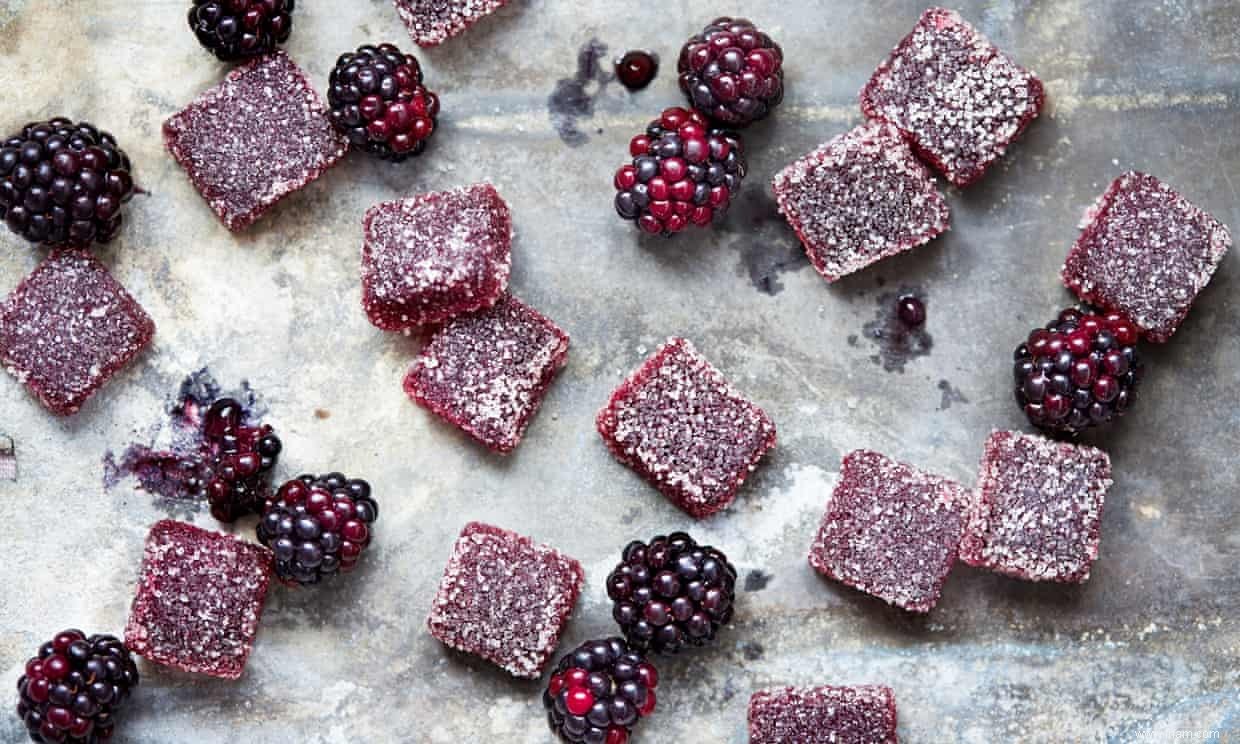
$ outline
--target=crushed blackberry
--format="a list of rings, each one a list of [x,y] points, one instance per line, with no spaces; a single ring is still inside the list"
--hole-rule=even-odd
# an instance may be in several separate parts
[[[203,47],[215,54],[221,61],[234,61],[268,53],[288,40],[291,33],[295,0],[194,0],[187,17],[189,25]]]
[[[355,52],[341,54],[330,76],[328,98],[332,124],[351,144],[385,160],[397,162],[422,154],[436,128],[440,104],[438,96],[423,86],[423,70],[414,55],[406,55],[391,43],[377,46],[363,45]]]
[[[232,398],[222,398],[213,402],[203,415],[201,452],[185,458],[182,465],[186,474],[182,484],[191,495],[206,495],[213,517],[224,522],[231,522],[248,513],[257,512],[268,494],[270,474],[277,462],[283,445],[269,424],[253,425],[246,421],[247,415],[242,403]]]
[[[627,88],[632,91],[641,90],[649,86],[657,75],[659,68],[659,58],[653,52],[638,50],[633,50],[627,52],[615,61],[615,71],[617,79]]]
[[[613,600],[613,616],[631,645],[637,650],[672,654],[687,646],[702,646],[714,639],[720,627],[729,623],[732,617],[737,573],[724,554],[711,546],[699,546],[688,534],[677,532],[667,536],[659,536],[646,543],[635,540],[624,549],[622,561],[610,574],[607,581],[608,596]]]
[[[37,655],[28,660],[18,683],[19,700],[16,712],[24,723],[32,741],[44,743],[99,744],[112,738],[115,725],[114,714],[122,706],[139,682],[139,673],[130,652],[118,638],[110,635],[85,635],[82,631],[70,629],[62,632],[40,647]]]
[[[0,142],[0,215],[11,231],[31,242],[52,245],[86,246],[93,242],[105,243],[115,238],[122,224],[121,206],[131,199],[134,189],[130,160],[112,135],[84,122],[75,123],[59,116],[46,122],[30,122],[17,133]]]
[[[339,572],[347,573],[355,568],[364,549],[370,544],[372,524],[378,519],[378,507],[367,481],[351,479],[336,471],[322,476],[303,475],[282,485],[274,497],[266,502],[257,529],[258,540],[274,552],[276,576],[287,585],[313,585]]]
[[[921,299],[914,295],[909,294],[899,297],[897,308],[897,314],[901,323],[908,327],[913,328],[923,325],[926,319],[926,308]]]
[[[591,744],[626,744],[638,720],[651,714],[656,706],[657,671],[644,657],[619,637],[586,642],[560,660],[543,695],[543,701],[551,730],[563,741]]]
[[[1144,366],[1136,348],[1140,329],[1122,313],[1099,314],[1091,309],[1080,310],[1071,308],[1063,311],[1046,328],[1034,330],[1016,350],[1014,371],[1016,400],[1034,425],[1048,432],[1073,436],[1093,427],[1107,423],[1126,412],[1136,399],[1137,388],[1144,374]]]
[[[784,94],[782,62],[783,54],[780,46],[747,19],[722,17],[714,20],[700,33],[690,38],[681,51],[678,66],[680,87],[694,108],[712,120],[731,126],[744,127],[764,118],[782,102]]]
[[[682,231],[690,224],[704,227],[722,219],[739,191],[746,169],[741,140],[736,133],[711,127],[700,113],[677,107],[666,110],[649,125],[645,133],[632,139],[630,146],[632,161],[617,170],[614,181],[618,193],[615,199],[616,212],[624,219],[635,221],[644,232],[669,236]]]

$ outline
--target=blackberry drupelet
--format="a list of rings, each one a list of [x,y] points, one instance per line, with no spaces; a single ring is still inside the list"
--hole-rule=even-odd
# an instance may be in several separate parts
[[[245,410],[240,402],[231,398],[222,398],[212,403],[203,418],[203,438],[201,459],[185,461],[184,466],[189,472],[184,484],[191,494],[206,494],[213,517],[224,522],[232,522],[243,515],[258,511],[269,493],[269,478],[282,450],[282,443],[269,424],[251,425],[246,422]]]
[[[713,21],[700,33],[690,38],[681,51],[678,66],[680,87],[694,108],[712,120],[731,126],[743,127],[764,118],[783,101],[784,92],[781,48],[767,35],[758,29],[748,19],[723,17]]]
[[[621,638],[587,641],[560,660],[542,697],[551,730],[564,741],[588,744],[627,744],[633,728],[640,718],[648,716],[655,708],[658,676],[654,667]]]
[[[405,54],[390,43],[377,46],[363,45],[357,51],[341,55],[330,75],[328,96],[331,120],[336,129],[347,137],[351,144],[385,160],[399,162],[422,153],[436,128],[440,104],[438,97],[424,86],[421,66],[414,56]]]
[[[281,486],[274,498],[266,503],[257,530],[259,540],[274,552],[276,576],[287,585],[313,585],[334,574],[353,570],[371,539],[371,527],[378,517],[378,507],[367,482],[359,479],[349,479],[337,471],[323,476],[303,475]]]
[[[666,536],[659,536],[646,543],[634,541],[624,549],[622,561],[607,578],[607,593],[613,601],[613,615],[630,644],[637,650],[672,654],[687,646],[702,646],[714,639],[720,627],[729,623],[732,617],[737,573],[724,554],[711,546],[700,546],[687,534],[679,532]]]
[[[1137,389],[1145,371],[1136,347],[1140,335],[1137,326],[1121,313],[1100,314],[1092,310],[1066,309],[1045,328],[1034,330],[1015,352],[1016,399],[1033,425],[1052,433],[1074,436],[1089,428],[1104,424],[1126,412],[1135,400]]]
[[[130,652],[120,640],[110,635],[86,635],[80,630],[65,630],[41,646],[37,655],[28,661],[18,682],[19,700],[16,711],[25,724],[32,741],[47,744],[98,744],[111,739],[115,727],[114,714],[122,705],[139,682],[139,674]]]
[[[667,109],[630,143],[632,162],[621,167],[615,175],[614,183],[618,193],[615,199],[616,212],[625,219],[635,221],[644,232],[669,236],[681,231],[690,224],[704,227],[722,219],[739,190],[746,171],[742,144],[738,135],[729,131],[711,128],[701,114],[677,107]]]
[[[76,123],[60,117],[47,121],[27,124],[21,131],[0,143],[0,219],[4,219],[10,230],[31,242],[52,245],[86,246],[93,242],[106,243],[116,236],[122,224],[121,206],[131,199],[134,190],[130,160],[111,135],[85,122]]]
[[[214,53],[221,61],[235,61],[272,52],[290,37],[295,0],[194,0],[187,17],[189,25],[203,47]]]

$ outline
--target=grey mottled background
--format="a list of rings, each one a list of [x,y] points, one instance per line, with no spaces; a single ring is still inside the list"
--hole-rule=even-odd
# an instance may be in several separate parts
[[[765,191],[776,169],[860,119],[855,95],[871,71],[924,9],[914,1],[750,0],[742,6],[694,0],[519,0],[462,37],[419,55],[444,103],[442,126],[427,157],[396,168],[355,155],[239,237],[223,229],[160,145],[160,122],[225,73],[185,29],[186,0],[0,0],[0,131],[60,113],[92,120],[117,134],[151,195],[133,200],[122,237],[101,255],[159,323],[155,346],[71,420],[51,418],[10,378],[0,375],[0,432],[15,440],[19,479],[0,483],[0,676],[11,690],[25,656],[58,629],[122,630],[146,528],[169,512],[214,527],[207,513],[158,503],[126,482],[109,491],[101,486],[103,454],[155,436],[165,402],[187,372],[206,365],[226,384],[248,379],[264,396],[286,446],[287,471],[340,469],[372,480],[383,507],[376,548],[352,580],[301,593],[274,587],[248,673],[236,684],[144,666],[144,686],[122,718],[118,742],[546,742],[537,683],[517,682],[430,639],[422,626],[448,548],[465,520],[479,517],[553,543],[585,564],[589,582],[565,644],[613,630],[601,582],[625,541],[683,527],[727,550],[746,576],[735,625],[714,649],[662,663],[661,708],[635,740],[742,743],[748,694],[767,685],[875,682],[895,687],[903,742],[1170,742],[1211,730],[1240,741],[1240,607],[1237,371],[1240,367],[1240,258],[1232,252],[1172,343],[1149,352],[1150,372],[1139,407],[1103,438],[1118,472],[1106,510],[1101,560],[1083,588],[1028,585],[960,567],[933,615],[919,620],[816,577],[804,557],[843,452],[866,446],[970,482],[988,430],[1023,424],[1009,394],[1009,353],[1021,335],[1069,302],[1056,277],[1082,211],[1123,169],[1148,169],[1240,229],[1240,7],[1224,0],[970,0],[959,9],[1049,85],[1047,113],[979,187],[950,195],[954,226],[948,237],[829,287],[811,270]],[[359,308],[358,255],[362,211],[382,199],[484,179],[495,182],[516,213],[514,290],[572,333],[572,357],[516,455],[490,456],[404,399],[399,383],[417,343],[370,327]],[[742,11],[765,25],[786,49],[789,96],[775,119],[752,130],[747,194],[725,229],[665,242],[641,239],[611,213],[611,176],[633,134],[677,95],[672,68],[681,41],[717,13]],[[777,419],[782,441],[728,514],[695,524],[608,455],[593,429],[593,415],[619,378],[670,333],[687,335]],[[288,50],[321,88],[337,54],[366,41],[392,40],[413,48],[387,0],[303,1]],[[887,372],[861,329],[878,314],[881,295],[907,285],[927,295],[932,352]],[[576,97],[577,51],[594,38],[616,53],[633,46],[657,49],[667,65],[654,87],[638,95],[590,80]],[[0,236],[0,291],[8,292],[41,256],[7,234]],[[547,103],[562,79],[559,99],[585,116],[557,122],[574,145],[558,136]],[[0,715],[0,739],[16,742],[21,729],[11,714]]]

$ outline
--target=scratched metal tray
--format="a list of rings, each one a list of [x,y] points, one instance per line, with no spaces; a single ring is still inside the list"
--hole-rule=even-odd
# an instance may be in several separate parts
[[[1049,84],[1050,108],[996,170],[968,193],[949,192],[954,224],[949,236],[828,287],[811,269],[765,187],[776,169],[859,120],[856,91],[924,7],[910,0],[749,0],[742,6],[785,46],[789,94],[777,116],[748,135],[752,175],[726,227],[669,242],[640,239],[611,213],[611,177],[633,133],[678,96],[671,69],[640,95],[628,94],[591,63],[631,47],[652,47],[671,65],[684,38],[727,7],[704,1],[518,0],[462,37],[419,55],[444,103],[442,126],[427,157],[398,167],[353,157],[238,237],[225,232],[160,145],[160,122],[224,74],[184,28],[185,1],[0,0],[0,130],[59,113],[91,119],[117,134],[150,195],[134,199],[122,238],[101,255],[159,323],[155,347],[71,420],[52,419],[11,378],[0,376],[0,431],[15,444],[16,480],[6,480],[13,460],[0,450],[0,509],[6,558],[0,562],[0,672],[10,686],[27,654],[60,627],[122,630],[147,527],[168,514],[215,526],[196,505],[162,502],[124,482],[105,490],[102,459],[133,441],[157,441],[165,403],[187,373],[205,366],[226,386],[250,380],[285,440],[287,472],[335,468],[371,479],[385,510],[375,550],[358,575],[311,592],[273,590],[250,667],[236,684],[144,666],[144,685],[123,715],[118,742],[547,742],[537,684],[516,681],[429,638],[422,624],[452,540],[466,519],[481,518],[553,543],[585,564],[589,583],[564,644],[613,631],[601,580],[625,541],[683,527],[727,550],[744,576],[735,624],[714,649],[663,662],[660,709],[637,740],[742,743],[749,693],[777,684],[886,683],[896,689],[903,742],[1168,742],[1240,738],[1240,498],[1237,372],[1240,367],[1240,258],[1230,254],[1172,343],[1152,350],[1141,404],[1102,440],[1114,457],[1117,479],[1106,508],[1101,560],[1083,588],[1031,585],[960,567],[930,617],[916,619],[816,577],[804,557],[843,452],[863,445],[969,482],[989,430],[1023,424],[1009,394],[1009,354],[1018,337],[1070,301],[1055,277],[1083,210],[1116,174],[1133,167],[1155,172],[1234,227],[1240,227],[1240,8],[1225,0],[968,0],[959,9]],[[383,198],[491,179],[512,205],[517,227],[513,288],[572,334],[571,360],[514,456],[490,456],[407,401],[398,384],[418,342],[371,328],[359,309],[358,254],[362,211]],[[593,431],[593,414],[622,375],[671,333],[688,336],[778,421],[781,444],[726,515],[695,524],[613,459]],[[393,40],[412,48],[388,1],[299,3],[290,52],[321,88],[337,54],[365,41]],[[906,287],[924,293],[930,311],[925,335],[904,351],[874,338],[892,294]],[[8,292],[39,258],[6,234],[0,238],[0,291]],[[15,717],[2,715],[0,740],[21,738]]]

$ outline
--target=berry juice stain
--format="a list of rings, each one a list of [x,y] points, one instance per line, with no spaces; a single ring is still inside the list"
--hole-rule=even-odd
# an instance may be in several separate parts
[[[872,362],[882,366],[885,371],[902,373],[906,364],[911,360],[929,354],[933,345],[932,337],[925,329],[927,298],[923,290],[913,287],[901,287],[899,291],[882,293],[877,302],[878,308],[874,319],[864,325],[862,336],[878,347],[877,353],[870,357]]]
[[[573,78],[560,79],[548,99],[547,105],[550,119],[561,140],[571,147],[578,147],[588,142],[589,138],[578,126],[578,119],[593,118],[595,98],[601,94],[613,76],[605,70],[601,61],[607,56],[608,46],[594,37],[580,49],[577,56],[577,71]]]
[[[162,420],[150,428],[149,443],[134,442],[126,446],[119,456],[109,450],[104,457],[104,489],[112,489],[126,478],[133,477],[140,488],[168,504],[186,505],[200,500],[199,495],[190,493],[186,482],[197,474],[197,465],[204,443],[203,422],[206,412],[215,400],[225,396],[234,398],[242,403],[248,417],[258,418],[266,411],[257,394],[245,381],[238,390],[225,392],[208,370],[204,368],[186,376],[166,410],[168,432],[165,445],[157,447],[155,443],[165,428]]]
[[[726,233],[731,223],[741,226],[747,237],[736,244],[740,246],[739,274],[748,277],[752,286],[763,294],[774,296],[786,289],[780,275],[801,270],[811,267],[806,253],[798,240],[790,239],[790,233],[783,227],[784,223],[775,200],[763,192],[752,190],[743,192],[743,198],[734,201],[729,221],[718,227]]]
[[[659,61],[657,55],[649,51],[633,50],[627,52],[615,61],[614,65],[616,78],[630,91],[637,91],[648,87],[657,75],[659,68]]]

